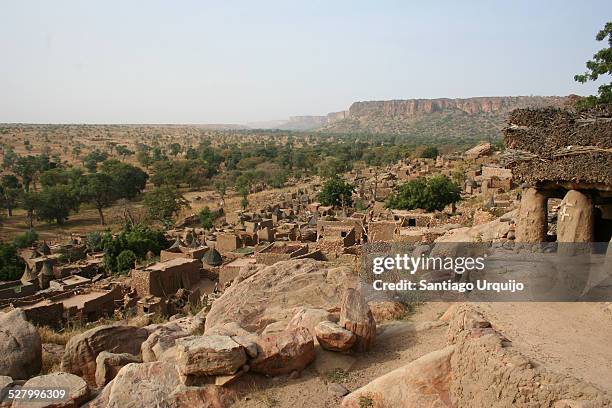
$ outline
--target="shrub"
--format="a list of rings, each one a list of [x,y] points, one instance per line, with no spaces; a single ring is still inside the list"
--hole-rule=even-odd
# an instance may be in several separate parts
[[[35,230],[31,229],[24,233],[19,235],[14,238],[14,243],[17,248],[27,248],[32,246],[38,239],[38,234]]]
[[[207,206],[200,211],[199,215],[200,221],[202,228],[209,229],[213,227],[213,223],[216,218],[218,217],[218,213],[215,211],[211,211],[209,207]]]
[[[117,257],[116,261],[117,267],[117,271],[120,273],[129,272],[135,265],[137,259],[136,255],[133,251],[129,250],[123,250]]]
[[[0,242],[0,281],[12,281],[20,278],[25,267],[24,263],[20,256],[18,255],[16,246],[11,243]]]

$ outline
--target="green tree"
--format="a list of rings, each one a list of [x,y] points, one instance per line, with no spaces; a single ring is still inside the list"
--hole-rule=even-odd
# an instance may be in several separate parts
[[[0,281],[11,281],[19,279],[23,273],[25,266],[24,262],[18,254],[17,249],[14,244],[2,242],[0,242]]]
[[[102,163],[100,170],[111,177],[117,193],[117,198],[133,199],[144,190],[147,181],[149,177],[147,173],[138,167],[112,159]]]
[[[160,221],[166,225],[170,225],[173,217],[179,213],[182,208],[189,206],[188,202],[176,188],[170,187],[159,187],[150,192],[146,193],[144,199],[144,205],[151,219]]]
[[[387,208],[407,210],[420,208],[429,211],[441,210],[449,204],[456,202],[460,200],[460,190],[459,186],[447,177],[443,175],[437,175],[428,179],[422,178],[409,181],[398,187],[394,193],[390,195],[386,202]]]
[[[595,38],[598,41],[603,41],[607,39],[608,47],[602,49],[595,53],[592,59],[586,62],[587,71],[582,74],[575,75],[574,78],[577,82],[584,83],[597,80],[602,76],[612,76],[612,22],[607,22],[602,30],[598,32]],[[579,102],[579,107],[585,108],[604,103],[612,103],[612,82],[600,85],[598,89],[598,96],[590,96]]]
[[[99,215],[101,225],[105,225],[103,209],[112,205],[118,198],[118,194],[115,182],[111,176],[102,172],[85,175],[80,191],[81,200],[85,202],[89,202],[93,204],[97,210]]]
[[[72,211],[78,210],[79,206],[79,199],[76,193],[71,187],[64,185],[58,185],[46,188],[39,193],[37,198],[36,213],[37,218],[47,221],[55,221],[58,225],[62,225]]]
[[[420,155],[421,158],[427,158],[436,159],[439,154],[438,148],[430,146],[425,148]]]
[[[17,201],[20,193],[21,187],[18,179],[13,175],[3,175],[0,184],[0,198],[4,206],[7,210],[8,216],[11,217],[13,208],[17,205]]]
[[[108,157],[108,153],[98,150],[100,149],[96,149],[86,155],[83,161],[84,166],[92,173],[97,171],[97,167],[98,163],[105,161]]]
[[[147,226],[137,224],[135,225],[126,225],[116,237],[107,232],[102,234],[101,239],[101,246],[105,251],[104,259],[106,268],[111,271],[118,272],[118,258],[120,254],[127,250],[131,251],[135,255],[136,259],[141,260],[145,258],[146,254],[150,251],[158,256],[163,248],[167,248],[168,243],[162,231],[150,228]]]
[[[170,154],[175,157],[182,151],[182,148],[180,144],[175,142],[175,143],[170,144],[169,148],[170,150]]]
[[[342,179],[338,175],[327,180],[324,184],[321,191],[317,196],[317,198],[323,205],[330,206],[330,205],[337,206],[351,206],[353,202],[352,197],[355,187]]]

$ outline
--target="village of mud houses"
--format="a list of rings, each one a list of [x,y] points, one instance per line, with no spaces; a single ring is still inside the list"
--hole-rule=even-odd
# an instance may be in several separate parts
[[[0,1],[0,408],[507,408],[612,408],[612,3],[600,0],[523,2],[260,1]]]

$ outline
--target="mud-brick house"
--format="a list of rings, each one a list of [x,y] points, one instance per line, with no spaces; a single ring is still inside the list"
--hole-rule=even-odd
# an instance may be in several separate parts
[[[229,282],[233,281],[237,277],[239,273],[241,268],[249,265],[254,264],[257,262],[256,258],[250,258],[246,257],[236,259],[221,267],[219,271],[218,283],[220,288],[222,288]]]
[[[432,222],[434,218],[434,214],[423,211],[392,210],[393,219],[399,227],[418,227],[422,228],[431,226]]]
[[[368,242],[389,242],[393,241],[397,230],[398,230],[398,224],[394,221],[377,221],[368,223]]]
[[[221,233],[216,235],[216,244],[215,246],[218,251],[223,252],[230,252],[242,247],[242,242],[236,234],[232,233]]]
[[[160,253],[160,261],[164,262],[171,259],[181,258],[192,259],[201,259],[208,250],[209,248],[205,246],[201,246],[196,248],[191,248],[182,246],[175,249],[162,250]]]
[[[133,270],[131,286],[135,289],[139,297],[142,298],[149,296],[167,297],[174,294],[178,289],[182,288],[189,289],[198,283],[200,279],[200,271],[202,264],[199,260],[184,258],[175,258],[139,269]]]
[[[341,221],[333,220],[319,220],[317,224],[317,229],[318,241],[334,242],[338,242],[342,244],[342,247],[347,247],[355,245],[357,240],[356,237],[356,229],[355,227],[358,222],[357,220],[346,219]],[[361,230],[360,235],[361,237]]]
[[[257,253],[256,254],[256,260],[258,264],[272,265],[277,262],[291,259],[308,253],[308,245],[306,244],[290,242],[276,242],[267,246]]]

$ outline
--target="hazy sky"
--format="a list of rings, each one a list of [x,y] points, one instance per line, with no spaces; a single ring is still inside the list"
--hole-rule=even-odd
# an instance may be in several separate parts
[[[612,16],[612,1],[594,1],[355,1],[277,1],[253,0],[249,1],[55,0],[0,0],[0,122],[179,123],[242,123],[250,121],[280,119],[293,115],[323,114],[348,108],[352,102],[362,100],[513,95],[557,95],[594,93],[596,86],[575,84],[573,75],[584,70],[584,62],[605,44],[594,41],[595,34]]]

